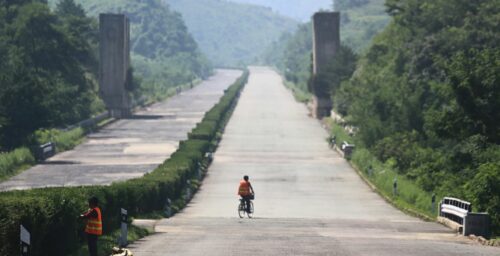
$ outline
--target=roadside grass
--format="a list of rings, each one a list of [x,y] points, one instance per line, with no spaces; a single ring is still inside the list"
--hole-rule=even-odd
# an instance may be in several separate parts
[[[352,158],[350,162],[362,177],[366,181],[387,201],[399,209],[409,214],[425,220],[436,220],[437,201],[432,207],[432,195],[419,187],[412,181],[404,176],[397,173],[392,166],[390,161],[383,163],[376,159],[367,149],[356,146]],[[341,125],[334,123],[332,119],[327,121],[331,128],[331,134],[337,136],[337,147],[344,141],[356,144],[356,140],[348,135]],[[397,191],[394,195],[393,186],[395,178],[397,181]],[[372,172],[368,171],[370,166],[372,167]],[[440,195],[436,195],[436,198],[441,198]]]
[[[50,142],[54,142],[56,146],[56,152],[59,153],[73,149],[83,142],[88,131],[80,127],[79,127],[65,131],[57,129],[43,129],[36,131],[33,135],[33,139],[35,143],[41,145]],[[0,182],[5,181],[23,172],[36,164],[35,157],[28,147],[21,147],[9,152],[0,152]],[[189,89],[200,84],[203,80],[197,79],[189,83],[183,84],[176,87],[171,87],[166,90],[164,94],[160,94],[148,100],[145,104],[151,104],[155,102],[162,101],[176,95],[176,89],[180,88],[183,90]],[[95,129],[99,129],[102,128],[110,123],[112,119],[110,118],[102,121],[96,125]]]
[[[163,101],[177,94],[177,89],[181,89],[182,91],[186,90],[191,89],[202,83],[204,81],[201,79],[196,79],[187,83],[172,87],[166,87],[160,84],[146,84],[145,92],[146,96],[146,100],[138,105],[142,106],[146,106],[154,103]]]
[[[98,242],[98,256],[107,256],[111,255],[113,246],[116,246],[118,239],[121,235],[121,229],[116,229],[110,234],[104,235],[99,237]],[[142,228],[132,225],[128,225],[127,241],[130,244],[150,234],[150,232],[146,229]],[[86,241],[82,241],[81,247],[69,256],[88,256],[89,254],[87,246]]]
[[[246,71],[240,78],[229,87],[216,105],[206,113],[201,123],[194,128],[186,140],[180,142],[179,147],[171,156],[153,171],[141,177],[121,182],[115,182],[108,186],[90,186],[45,188],[17,191],[8,191],[0,193],[0,255],[14,255],[19,254],[19,223],[31,231],[32,239],[32,250],[41,255],[85,255],[85,244],[83,230],[84,223],[76,218],[80,213],[86,209],[85,202],[91,196],[98,196],[103,216],[103,226],[105,234],[112,234],[101,238],[102,255],[106,255],[116,239],[116,233],[120,228],[119,209],[123,208],[128,210],[131,217],[149,213],[170,210],[174,214],[184,207],[199,186],[199,181],[206,170],[200,169],[200,165],[206,167],[211,160],[208,154],[214,152],[218,143],[211,143],[219,138],[218,133],[224,131],[224,126],[235,106],[240,92],[249,79]],[[213,124],[213,129],[201,124]],[[202,131],[212,131],[212,134],[206,134]],[[195,138],[204,135],[205,139]],[[192,193],[187,193],[188,188]]]
[[[23,147],[7,153],[0,153],[0,181],[4,181],[13,176],[27,169],[35,163],[35,159],[28,148]]]
[[[349,136],[348,134],[341,125],[335,123],[333,119],[329,118],[325,118],[324,121],[327,125],[327,126],[332,128],[331,129],[330,134],[336,136],[336,146],[340,148],[342,143],[345,141],[349,143],[349,144],[353,144],[355,142],[354,141],[353,137]]]
[[[82,142],[86,133],[84,129],[80,127],[78,127],[67,131],[55,129],[44,129],[36,131],[34,135],[36,144],[41,145],[50,142],[54,142],[56,146],[56,150],[58,153],[72,149],[78,145]]]
[[[311,100],[312,96],[312,94],[308,92],[306,92],[300,88],[299,87],[299,86],[294,83],[289,81],[283,80],[284,83],[286,87],[292,91],[294,96],[297,102],[306,103]]]

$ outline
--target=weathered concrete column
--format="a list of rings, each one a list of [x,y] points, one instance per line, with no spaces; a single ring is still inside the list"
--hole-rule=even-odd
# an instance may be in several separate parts
[[[128,92],[126,88],[130,78],[130,49],[129,45],[130,37],[130,30],[128,18],[124,15],[120,14],[100,14],[100,70],[99,75],[101,96],[112,116],[118,118],[123,118],[131,115],[131,100]]]
[[[313,117],[320,119],[329,115],[332,108],[332,103],[329,91],[325,88],[320,88],[326,83],[322,83],[321,78],[322,74],[326,71],[329,64],[336,55],[337,52],[340,47],[340,13],[336,12],[318,12],[313,17],[313,77],[312,81],[313,105]]]

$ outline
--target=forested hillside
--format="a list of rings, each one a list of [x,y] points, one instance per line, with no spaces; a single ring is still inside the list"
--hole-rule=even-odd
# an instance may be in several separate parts
[[[330,77],[328,85],[336,110],[344,115],[346,120],[360,129],[352,140],[358,147],[352,159],[363,168],[374,167],[380,174],[393,172],[418,187],[400,198],[408,204],[429,212],[428,200],[433,192],[439,196],[455,196],[472,202],[476,211],[486,211],[492,216],[495,233],[500,234],[500,113],[500,32],[500,0],[469,1],[461,0],[405,0],[386,0],[386,9],[391,18],[390,24],[373,41],[367,51],[361,54],[359,60],[349,52],[344,41],[344,54],[333,60],[330,71],[322,76]],[[293,39],[300,47],[290,43],[287,49],[304,50],[306,43],[300,42],[298,33]],[[335,82],[333,78],[352,73],[342,81]],[[345,70],[356,60],[356,69]]]
[[[251,5],[234,3],[228,1],[212,0],[162,0],[172,6],[173,9],[181,13],[189,29],[200,46],[202,50],[215,65],[220,66],[239,66],[255,63],[271,43],[279,38],[283,32],[295,29],[297,22],[290,18],[286,18],[278,15],[268,8]]]
[[[422,0],[402,1],[388,0],[387,4],[389,12],[393,18],[389,27],[375,39],[372,46],[360,61],[354,76],[343,84],[335,98],[346,103],[347,114],[352,123],[360,127],[359,142],[366,146],[381,162],[390,162],[399,173],[412,179],[425,190],[469,199],[481,211],[488,211],[493,217],[498,232],[500,227],[500,114],[500,33],[500,4],[500,0],[476,1],[440,1]]]
[[[389,22],[390,18],[385,9],[385,0],[335,0],[335,9],[341,13],[341,39],[344,44],[357,52],[361,52],[369,46],[374,36],[384,28]]]
[[[81,0],[49,0],[50,8],[44,0],[0,1],[0,83],[0,152],[33,142],[33,133],[40,128],[60,128],[78,122],[105,109],[98,95],[97,73],[98,67],[98,22],[95,17],[102,12],[125,12],[131,20],[131,36],[132,60],[135,71],[133,95],[135,99],[161,97],[171,88],[177,85],[189,82],[198,77],[206,77],[211,73],[211,67],[200,52],[196,43],[188,32],[180,15],[170,10],[165,4],[155,0],[134,1],[130,0],[101,1]],[[86,10],[91,14],[87,17]]]
[[[356,52],[363,52],[370,45],[373,38],[378,32],[382,31],[389,21],[389,16],[385,11],[384,0],[359,0],[355,1],[343,0],[336,0],[335,8],[341,12],[341,40],[343,45],[354,50]],[[288,80],[293,82],[306,91],[310,74],[312,47],[312,28],[311,21],[301,25],[294,33],[285,33],[275,42],[271,45],[263,55],[264,62],[277,67],[283,72]]]
[[[333,5],[331,0],[313,0],[315,1],[307,0],[271,0],[273,1],[265,0],[230,0],[234,2],[246,3],[269,7],[273,10],[277,12],[282,15],[288,16],[303,22],[309,21],[313,13],[321,9],[327,10],[331,10]]]
[[[152,95],[163,92],[169,87],[190,81],[196,77],[207,77],[211,71],[211,67],[209,63],[200,51],[195,41],[189,33],[181,16],[159,0],[143,0],[139,1],[129,0],[109,0],[105,1],[95,0],[76,0],[91,16],[96,17],[101,13],[124,13],[129,17],[131,24],[131,39],[132,65],[142,79],[141,93]],[[48,0],[54,5],[60,0]]]
[[[87,17],[81,8],[66,0],[53,11],[43,1],[16,0],[16,1],[0,1],[0,151],[13,148],[27,141],[29,135],[36,130],[43,127],[57,127],[76,122],[89,117],[93,113],[103,110],[103,105],[97,95],[97,58],[96,54],[97,46],[96,22],[92,19]]]

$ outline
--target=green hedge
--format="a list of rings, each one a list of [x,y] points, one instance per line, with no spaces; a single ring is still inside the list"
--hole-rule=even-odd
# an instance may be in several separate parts
[[[83,222],[76,217],[87,208],[86,202],[89,197],[94,195],[99,198],[103,213],[103,230],[106,235],[119,227],[119,214],[120,208],[126,208],[132,216],[163,210],[168,197],[173,201],[183,200],[182,196],[188,180],[193,179],[196,175],[198,162],[203,160],[205,153],[209,151],[218,130],[223,127],[231,112],[231,108],[236,101],[239,93],[247,81],[248,71],[229,88],[219,102],[206,115],[202,122],[192,131],[188,140],[180,142],[179,149],[167,160],[152,172],[139,178],[117,183],[107,186],[74,187],[68,188],[49,188],[20,191],[15,191],[0,193],[0,255],[19,255],[19,224],[23,225],[32,233],[32,255],[67,255],[79,248],[83,238]]]

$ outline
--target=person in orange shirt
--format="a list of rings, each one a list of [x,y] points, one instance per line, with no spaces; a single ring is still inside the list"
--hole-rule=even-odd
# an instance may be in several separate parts
[[[89,210],[84,213],[80,215],[80,219],[86,219],[87,221],[85,229],[85,233],[87,234],[88,248],[90,256],[97,256],[97,244],[98,236],[102,236],[102,216],[100,208],[98,206],[98,201],[97,197],[92,197],[88,200]]]
[[[238,195],[245,201],[247,213],[248,212],[250,211],[250,199],[251,201],[254,197],[254,195],[255,193],[251,184],[249,181],[249,178],[246,174],[240,182],[238,191]]]

